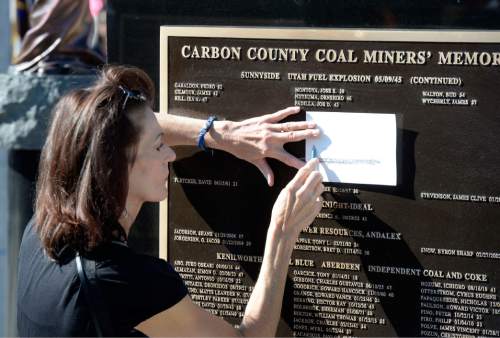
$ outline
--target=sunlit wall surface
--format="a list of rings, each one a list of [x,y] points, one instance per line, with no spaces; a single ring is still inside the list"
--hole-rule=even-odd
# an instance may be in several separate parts
[[[7,325],[6,321],[7,315],[6,311],[7,303],[8,268],[7,265],[7,241],[8,235],[7,230],[7,178],[7,151],[0,148],[0,336],[6,336]],[[9,1],[0,1],[0,48],[3,52],[0,55],[0,73],[5,73],[10,62],[11,52],[11,43],[10,26],[11,24],[9,6]]]
[[[6,150],[0,148],[0,336],[6,336],[6,322],[7,290],[8,272],[7,265],[7,221],[7,182],[6,178],[7,174],[6,172],[7,164],[7,154]]]

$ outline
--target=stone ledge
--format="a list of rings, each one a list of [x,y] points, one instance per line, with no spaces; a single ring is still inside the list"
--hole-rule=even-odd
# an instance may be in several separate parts
[[[45,141],[49,121],[52,109],[62,95],[72,89],[81,88],[91,85],[95,80],[95,75],[49,75],[42,76],[18,74],[0,74],[0,148],[19,149],[29,149],[34,150],[41,149]]]

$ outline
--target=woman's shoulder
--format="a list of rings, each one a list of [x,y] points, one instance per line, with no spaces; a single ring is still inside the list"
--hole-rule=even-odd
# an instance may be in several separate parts
[[[114,313],[112,317],[119,322],[124,321],[136,325],[148,318],[173,306],[188,294],[187,288],[179,275],[168,262],[157,257],[140,254],[127,247],[112,242],[107,248],[108,252],[105,258],[95,259],[95,277],[98,285]]]

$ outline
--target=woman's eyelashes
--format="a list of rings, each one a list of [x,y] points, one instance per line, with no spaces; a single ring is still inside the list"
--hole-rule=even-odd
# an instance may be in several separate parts
[[[162,147],[163,149],[164,143],[159,143],[161,144],[157,147],[156,148],[157,151],[161,151]]]

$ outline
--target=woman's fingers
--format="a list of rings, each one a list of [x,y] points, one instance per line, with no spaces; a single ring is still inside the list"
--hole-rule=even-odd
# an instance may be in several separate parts
[[[320,198],[321,201],[322,199],[321,195],[324,191],[324,186],[322,182],[320,184],[318,184],[314,192],[314,196],[316,196],[316,198]],[[322,181],[322,177],[321,180]]]
[[[322,200],[321,193],[324,189],[323,185],[320,183],[314,186],[313,192],[309,191],[306,195],[310,196],[306,199],[303,194],[302,198],[295,199],[295,204],[293,208],[293,212],[290,218],[289,227],[297,229],[295,230],[301,231],[310,225],[321,210],[322,206]]]
[[[282,142],[282,143],[295,142],[304,140],[308,138],[317,137],[320,135],[320,131],[317,129],[302,129],[304,130],[287,131],[289,132],[277,133],[273,136]]]
[[[268,186],[273,186],[274,182],[274,175],[272,170],[269,165],[265,159],[261,159],[254,162],[253,163],[261,172],[264,176],[265,177],[268,184]]]
[[[284,109],[271,114],[266,115],[262,118],[264,122],[274,123],[278,122],[291,115],[296,114],[300,111],[300,107],[288,107]]]
[[[273,131],[280,132],[286,132],[291,131],[308,129],[312,129],[316,128],[316,123],[315,123],[311,121],[299,121],[295,122],[277,123],[269,124],[269,129]]]
[[[320,195],[321,193],[320,187],[322,186],[322,177],[320,173],[314,170],[307,178],[304,183],[297,191],[298,203],[299,203],[305,206],[314,203]]]
[[[308,222],[307,226],[308,226],[313,222],[314,218],[318,215],[322,208],[322,198],[320,198],[315,204],[313,208],[313,212],[312,213],[310,222]]]
[[[283,149],[281,149],[272,155],[270,156],[282,162],[291,167],[298,169],[302,168],[305,164],[306,163],[301,160],[300,160]]]
[[[315,170],[319,164],[319,160],[316,158],[309,160],[302,168],[300,168],[296,174],[289,183],[288,187],[294,191],[297,191],[303,184],[311,172]]]
[[[312,159],[301,168],[284,189],[280,195],[275,206],[276,210],[276,215],[282,216],[276,218],[284,232],[287,229],[298,233],[312,222],[321,209],[321,203],[322,199],[320,196],[324,189],[322,182],[322,176],[316,169],[319,163],[318,159]]]

